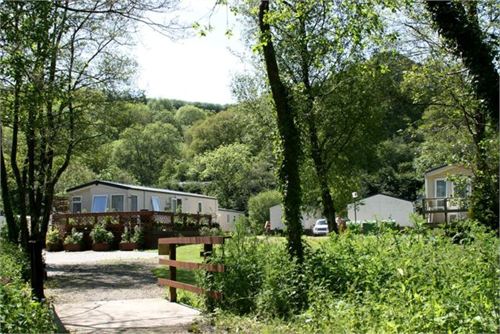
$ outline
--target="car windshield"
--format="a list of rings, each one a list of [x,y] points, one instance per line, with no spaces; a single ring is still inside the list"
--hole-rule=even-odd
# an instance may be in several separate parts
[[[318,220],[316,224],[317,225],[327,225],[327,224],[326,220]]]

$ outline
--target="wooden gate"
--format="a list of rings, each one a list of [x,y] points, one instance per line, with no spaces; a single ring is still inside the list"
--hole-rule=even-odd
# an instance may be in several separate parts
[[[158,239],[158,243],[159,255],[169,255],[169,259],[160,258],[158,263],[169,266],[169,279],[159,278],[158,285],[169,286],[170,298],[170,302],[176,302],[177,298],[176,289],[181,289],[193,292],[199,294],[206,294],[215,299],[220,299],[223,293],[216,291],[207,291],[200,287],[185,283],[176,280],[176,269],[179,268],[187,270],[205,270],[208,272],[224,272],[224,264],[197,263],[180,261],[176,260],[176,245],[199,244],[205,245],[203,251],[200,255],[206,259],[212,255],[214,244],[224,244],[224,240],[229,237],[213,236],[199,236],[195,237],[184,237],[162,238]]]

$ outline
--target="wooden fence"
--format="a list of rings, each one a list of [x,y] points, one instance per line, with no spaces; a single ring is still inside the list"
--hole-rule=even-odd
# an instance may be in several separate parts
[[[169,287],[170,297],[170,302],[177,302],[177,296],[176,289],[181,289],[200,294],[205,294],[209,296],[213,299],[220,299],[223,295],[218,291],[207,291],[200,287],[177,281],[176,276],[177,268],[188,270],[204,270],[208,272],[224,272],[225,268],[223,264],[198,263],[179,261],[176,258],[176,246],[190,244],[204,244],[203,252],[200,254],[204,257],[206,262],[212,254],[214,244],[223,244],[227,237],[215,236],[201,236],[199,237],[185,237],[163,238],[159,239],[159,255],[169,255],[169,259],[160,258],[158,263],[169,266],[169,279],[159,278],[158,284]]]

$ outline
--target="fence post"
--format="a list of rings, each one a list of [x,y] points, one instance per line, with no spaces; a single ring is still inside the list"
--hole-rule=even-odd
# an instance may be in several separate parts
[[[169,256],[170,260],[176,260],[176,244],[170,244],[169,247]],[[170,300],[171,302],[175,302],[177,301],[176,288],[172,287],[169,287],[170,296]],[[173,281],[176,281],[176,267],[170,266],[169,267],[169,279]]]
[[[209,262],[208,258],[212,256],[213,248],[213,244],[204,244],[204,258],[206,263]],[[210,291],[213,290],[213,283],[214,277],[212,272],[211,272],[206,271],[205,275],[208,285],[208,289],[206,289]],[[209,295],[206,296],[207,305],[206,305],[209,312],[213,312],[215,308],[215,301],[213,297]]]

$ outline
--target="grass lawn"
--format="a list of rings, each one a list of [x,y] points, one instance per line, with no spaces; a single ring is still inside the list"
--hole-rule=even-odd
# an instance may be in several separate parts
[[[203,249],[203,245],[184,245],[182,246],[178,246],[176,250],[176,259],[180,261],[193,262],[197,263],[201,263],[203,259],[200,255],[200,253]],[[196,285],[195,272],[190,270],[177,269],[177,280],[186,283]],[[152,270],[154,275],[159,278],[168,278],[169,274],[168,266],[162,265]]]

